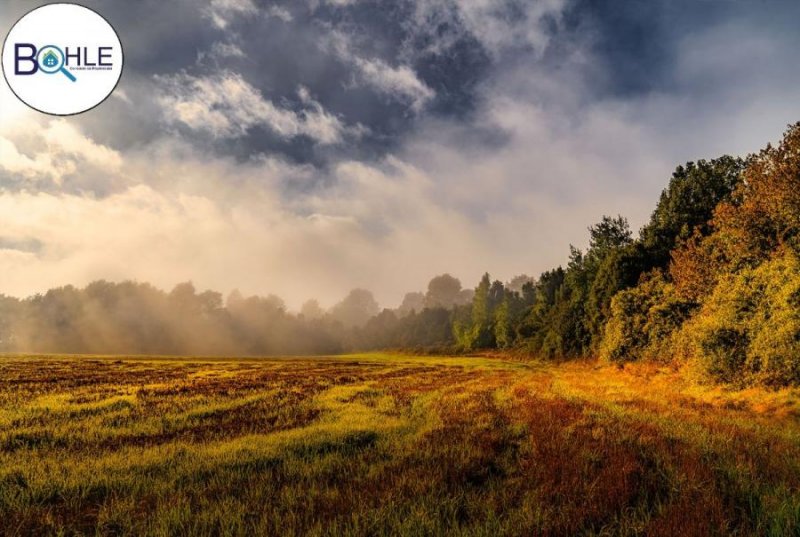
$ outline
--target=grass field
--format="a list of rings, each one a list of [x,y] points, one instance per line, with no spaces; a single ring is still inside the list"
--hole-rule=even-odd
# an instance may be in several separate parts
[[[549,366],[495,359],[361,355],[332,358],[237,360],[77,357],[0,357],[0,534],[304,535],[798,535],[800,529],[800,391],[732,391],[689,384],[677,371],[630,367],[624,370],[584,363]]]

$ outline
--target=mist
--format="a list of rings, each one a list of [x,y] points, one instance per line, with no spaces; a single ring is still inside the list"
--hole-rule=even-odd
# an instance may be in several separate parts
[[[0,352],[100,354],[130,354],[228,356],[300,355],[331,354],[382,347],[397,348],[405,345],[435,348],[452,344],[451,316],[457,307],[469,307],[473,293],[462,288],[460,281],[447,273],[431,279],[426,292],[410,293],[399,307],[381,309],[370,291],[356,288],[327,310],[321,308],[315,299],[308,300],[299,312],[289,311],[281,298],[275,295],[245,296],[236,289],[226,297],[213,290],[200,291],[190,282],[180,283],[167,293],[147,283],[95,281],[84,287],[64,286],[22,300],[0,295]],[[414,333],[419,326],[430,330],[429,318],[439,318],[439,330],[425,334]],[[396,334],[390,336],[377,324],[395,323]],[[417,301],[407,299],[419,296]]]

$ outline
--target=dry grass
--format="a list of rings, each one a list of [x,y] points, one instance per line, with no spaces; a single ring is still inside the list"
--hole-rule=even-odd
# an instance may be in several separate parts
[[[794,535],[800,532],[800,439],[798,391],[730,391],[691,384],[681,372],[651,367],[610,368],[588,363],[548,366],[495,359],[362,355],[333,358],[241,360],[75,357],[0,357],[0,534],[201,535]]]

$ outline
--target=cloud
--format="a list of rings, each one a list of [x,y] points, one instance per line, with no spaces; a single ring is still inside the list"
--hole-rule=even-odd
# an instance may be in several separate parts
[[[26,124],[24,130],[6,129],[6,137],[0,137],[0,169],[4,170],[11,179],[23,179],[29,181],[40,181],[62,186],[65,177],[79,173],[89,174],[94,170],[101,170],[105,173],[115,173],[121,168],[123,160],[120,154],[115,150],[94,142],[65,120],[52,120],[40,127],[33,121]],[[27,150],[23,152],[12,139],[21,138]],[[24,185],[29,188],[35,185],[31,183]],[[24,132],[25,136],[19,136]]]
[[[414,112],[420,112],[428,102],[435,97],[435,92],[419,79],[412,68],[406,65],[390,66],[384,61],[378,58],[367,59],[360,56],[354,50],[347,34],[333,30],[323,42],[331,46],[341,60],[354,66],[359,74],[362,82],[382,93],[408,105]]]
[[[706,3],[714,8],[668,11],[686,19],[661,21],[648,10],[659,1],[633,4],[546,1],[416,0],[392,9],[359,0],[305,11],[302,3],[287,4],[285,15],[260,16],[244,26],[233,22],[255,14],[252,1],[208,3],[226,27],[224,38],[189,0],[148,5],[152,23],[140,39],[148,54],[133,46],[121,88],[128,100],[113,99],[91,114],[56,122],[27,111],[0,87],[0,215],[0,292],[23,296],[65,283],[83,284],[95,278],[147,280],[166,288],[190,278],[200,287],[280,295],[296,306],[313,296],[330,306],[353,287],[371,288],[384,306],[396,306],[405,292],[423,289],[432,275],[450,271],[470,287],[486,269],[499,279],[545,270],[566,261],[569,244],[586,245],[586,228],[606,213],[627,215],[636,229],[648,217],[674,166],[684,161],[758,149],[800,115],[796,91],[800,76],[789,68],[799,39],[788,15],[785,29],[773,26],[743,3]],[[121,3],[115,8],[122,33],[137,34],[136,19],[122,16],[136,3]],[[659,47],[643,61],[633,61],[640,33]],[[461,88],[475,105],[465,113],[448,108]],[[736,10],[732,22],[708,20],[707,11]],[[216,57],[198,64],[197,49]],[[622,10],[627,18],[622,32],[615,25]],[[197,27],[174,24],[185,17]],[[272,50],[265,60],[253,51]]]
[[[13,288],[17,294],[28,294],[51,286],[69,283],[82,284],[97,278],[148,280],[166,288],[190,278],[200,286],[228,290],[235,286],[249,292],[279,291],[296,303],[312,295],[332,304],[347,289],[352,278],[375,284],[374,255],[382,267],[388,255],[383,239],[366,229],[369,214],[347,215],[339,212],[343,207],[335,193],[322,193],[318,203],[309,198],[291,203],[281,199],[279,183],[289,173],[303,173],[267,160],[242,166],[229,161],[203,157],[152,153],[129,157],[132,173],[143,174],[150,168],[168,174],[178,170],[200,184],[189,194],[183,186],[158,190],[141,182],[104,198],[77,194],[0,192],[0,210],[4,215],[4,235],[39,245],[34,253],[14,247],[0,249],[0,270],[4,271],[3,292]],[[379,174],[371,177],[357,165],[346,172],[353,180],[384,181]]]
[[[408,103],[413,111],[419,112],[435,95],[433,91],[417,78],[412,69],[404,65],[394,68],[379,60],[366,60],[362,58],[353,58],[354,62],[366,82],[384,94],[396,97]]]
[[[252,0],[211,0],[210,5],[204,8],[203,13],[206,18],[210,20],[217,29],[229,31],[229,27],[232,22],[238,18],[258,16],[260,13],[269,18],[275,18],[287,22],[291,22],[294,18],[289,10],[281,6],[273,5],[266,9],[257,7]]]
[[[5,138],[0,137],[0,167],[14,176],[24,179],[31,179],[39,177],[49,177],[56,178],[61,176],[64,170],[57,169],[54,165],[51,156],[45,153],[39,153],[33,158],[19,152],[15,144],[11,141]]]
[[[64,120],[56,120],[50,122],[48,127],[43,131],[43,138],[47,143],[51,153],[69,156],[112,173],[120,169],[123,162],[120,153],[103,145],[97,143],[85,136],[73,125]]]
[[[217,41],[212,44],[210,55],[215,58],[241,58],[245,57],[245,54],[237,44],[228,42],[221,42]]]
[[[548,27],[560,19],[570,2],[566,0],[513,1],[481,0],[413,0],[414,15],[410,22],[413,26],[413,32],[418,35],[424,35],[432,41],[427,50],[443,51],[457,38],[460,32],[467,32],[481,42],[492,54],[497,55],[511,48],[530,48],[539,54],[543,52],[550,40],[552,32]]]
[[[415,198],[427,180],[397,169],[385,172],[356,163],[341,166],[342,183],[333,190],[285,204],[275,190],[251,188],[256,181],[270,182],[271,168],[254,165],[244,169],[221,163],[210,163],[199,158],[192,162],[184,161],[180,167],[196,181],[206,182],[207,194],[161,191],[140,183],[103,199],[76,194],[10,192],[0,193],[0,210],[4,215],[4,233],[13,238],[25,238],[41,246],[34,253],[14,248],[0,249],[0,269],[4,273],[3,290],[25,295],[59,284],[84,284],[96,278],[147,280],[166,288],[190,278],[199,286],[227,291],[236,286],[247,292],[267,293],[275,290],[296,305],[312,295],[331,305],[356,281],[383,290],[384,300],[393,300],[392,294],[411,283],[406,276],[398,278],[406,270],[427,275],[429,265],[412,256],[401,262],[395,256],[412,245],[429,254],[432,239],[441,251],[431,263],[445,255],[450,260],[467,259],[475,249],[473,241],[447,241],[456,234],[469,235],[470,223],[457,213],[441,213],[428,201]],[[228,180],[244,186],[245,195],[230,197],[223,184]],[[354,187],[362,197],[347,200],[345,192]],[[378,233],[372,226],[382,222],[391,227]],[[151,161],[151,165],[163,170],[171,164]],[[395,220],[401,211],[407,212],[402,221]]]
[[[124,90],[118,88],[112,93],[112,97],[118,99],[123,102],[129,105],[133,105],[132,101],[128,95]]]
[[[297,112],[275,106],[272,102],[264,99],[260,92],[236,73],[227,71],[206,77],[198,77],[183,73],[173,76],[160,77],[161,92],[158,99],[168,121],[174,123],[181,123],[193,130],[207,133],[216,138],[235,138],[245,135],[254,126],[263,126],[287,140],[304,134],[323,146],[341,142],[345,134],[352,131],[336,117],[329,113],[317,102],[310,98],[308,90],[301,88],[300,93],[307,108]]]
[[[279,6],[271,6],[266,13],[270,16],[281,20],[284,22],[291,22],[293,19],[291,12],[287,9],[283,7]]]
[[[231,22],[235,17],[257,13],[258,10],[251,0],[211,0],[210,5],[204,9],[204,13],[212,22],[216,27],[222,30],[226,29]]]

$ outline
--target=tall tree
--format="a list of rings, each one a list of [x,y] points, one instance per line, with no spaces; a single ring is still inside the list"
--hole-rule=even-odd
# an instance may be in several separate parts
[[[332,318],[340,322],[346,327],[358,327],[362,326],[372,317],[378,314],[379,310],[378,304],[370,291],[363,289],[354,289],[340,302],[333,307],[330,313]]]
[[[488,272],[482,278],[475,291],[469,316],[465,319],[459,319],[454,326],[454,333],[458,344],[465,349],[489,348],[494,347],[495,342],[493,328],[493,309],[496,305],[494,296],[492,292],[492,285]]]
[[[717,159],[692,162],[677,167],[667,187],[662,193],[656,208],[649,221],[642,229],[640,233],[641,242],[647,254],[649,268],[656,267],[665,268],[670,260],[670,253],[677,244],[690,238],[696,230],[702,235],[707,235],[711,232],[710,222],[719,203],[729,200],[734,190],[740,182],[745,163],[742,159],[728,156],[724,156]]]
[[[462,287],[461,281],[449,274],[443,274],[435,277],[429,282],[427,292],[425,296],[425,307],[432,308],[440,307],[448,309],[459,303],[459,297]]]
[[[398,316],[403,317],[415,312],[421,312],[425,307],[426,299],[424,294],[419,292],[408,292],[404,297],[402,302],[397,311]]]
[[[316,299],[310,299],[303,303],[300,313],[303,317],[308,320],[317,320],[323,318],[325,312]]]

